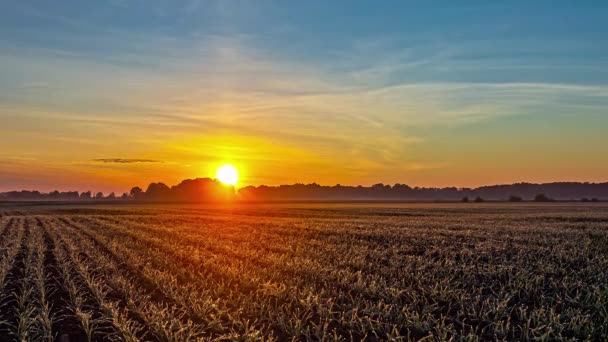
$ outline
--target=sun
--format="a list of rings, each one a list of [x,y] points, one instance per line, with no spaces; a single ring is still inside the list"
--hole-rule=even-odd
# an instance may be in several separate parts
[[[232,165],[226,164],[217,169],[216,176],[217,179],[223,183],[226,184],[235,186],[237,182],[238,178],[238,173],[236,169]]]

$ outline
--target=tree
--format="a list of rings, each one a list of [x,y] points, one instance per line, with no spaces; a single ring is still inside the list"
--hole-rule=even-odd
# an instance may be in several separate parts
[[[474,201],[476,203],[480,203],[484,202],[484,199],[479,196],[477,196]]]
[[[102,192],[98,192],[97,194],[96,192],[95,199],[103,199],[104,196]]]
[[[592,197],[591,202],[600,202],[598,198],[593,198]]]
[[[61,193],[61,197],[66,199],[69,200],[75,200],[79,199],[79,193],[76,191],[66,191],[68,192],[63,192]]]
[[[91,191],[86,191],[88,192],[82,192],[80,195],[80,199],[91,199],[92,195]]]
[[[107,199],[108,199],[112,200],[116,198],[116,197],[114,192],[110,192],[112,193],[108,194]]]
[[[522,198],[518,196],[512,196],[514,195],[510,196],[508,201],[511,202],[521,202],[522,200]]]
[[[170,189],[171,193],[171,199],[175,201],[192,202],[214,202],[234,199],[234,187],[225,185],[218,181],[208,178],[199,178],[195,179],[188,179],[183,181]],[[304,187],[311,187],[316,188],[320,186],[312,184]]]
[[[144,194],[142,189],[141,188],[136,186],[137,187],[133,187],[130,191],[130,194],[131,198],[135,199],[139,199],[143,197]]]
[[[469,200],[468,196],[466,196],[462,198],[461,201],[461,202],[466,203],[470,202],[469,201]]]
[[[538,194],[537,196],[536,194],[535,201],[538,202],[550,202],[554,201],[554,200],[548,197],[544,194]]]
[[[158,182],[160,183],[151,183],[148,187],[145,193],[146,199],[163,200],[168,200],[170,196],[171,192],[171,190],[168,186],[163,183]]]
[[[126,193],[126,192],[122,194],[120,198],[124,200],[127,199],[128,199],[129,196],[128,193]]]

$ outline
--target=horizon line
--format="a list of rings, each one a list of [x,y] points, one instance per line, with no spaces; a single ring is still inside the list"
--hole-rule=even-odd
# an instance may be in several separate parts
[[[407,186],[413,189],[445,189],[454,188],[459,190],[468,189],[473,190],[488,187],[503,186],[524,185],[571,184],[580,184],[597,185],[608,184],[608,179],[603,181],[561,181],[539,182],[534,182],[522,181],[510,183],[503,183],[487,184],[469,187],[467,186],[457,186],[453,185],[447,186],[418,186],[400,182],[390,183],[386,183],[380,182],[367,185],[360,184],[354,185],[338,183],[330,185],[328,184],[322,184],[315,182],[307,183],[301,182],[297,182],[285,184],[273,185],[260,184],[256,185],[249,184],[244,186],[226,185],[234,188],[237,192],[242,189],[252,187],[258,188],[261,187],[278,188],[284,186],[305,185],[303,186],[317,185],[321,187],[338,187],[336,186],[357,188],[360,187],[369,188],[381,184],[385,186],[393,187],[397,185],[402,185]],[[98,191],[90,189],[85,190],[65,189],[55,188],[52,190],[39,190],[30,188],[26,189],[0,190],[0,193],[17,192],[27,191],[31,192],[50,193],[55,191],[64,192],[74,192],[83,193],[90,192],[95,193],[104,191]],[[163,182],[159,181],[149,183],[148,185],[161,183],[170,187],[175,186],[186,180],[208,179],[222,183],[217,178],[207,177],[198,177],[196,178],[187,178],[178,183],[173,185],[169,185]],[[111,191],[107,191],[108,194],[113,192],[116,194],[128,193],[133,188],[141,186],[135,185],[126,191],[119,192]]]

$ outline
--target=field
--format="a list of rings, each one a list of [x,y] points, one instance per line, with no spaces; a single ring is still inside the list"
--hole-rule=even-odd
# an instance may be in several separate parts
[[[459,340],[556,340],[608,340],[608,205],[522,204],[381,205],[343,204],[244,205],[237,207],[187,206],[133,206],[0,205],[0,341],[96,341],[285,340]]]

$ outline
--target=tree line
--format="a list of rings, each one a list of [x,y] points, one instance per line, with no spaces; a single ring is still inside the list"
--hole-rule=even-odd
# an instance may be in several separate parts
[[[413,187],[403,184],[388,185],[380,183],[369,187],[359,186],[323,186],[315,183],[274,186],[249,186],[239,190],[239,198],[246,200],[266,200],[270,201],[291,200],[378,200],[431,201],[469,201],[473,202],[494,201],[503,201],[518,202],[525,201],[548,202],[560,200],[576,200],[593,201],[608,200],[608,183],[557,182],[540,184],[526,183],[486,186],[475,188],[468,188],[446,187],[442,188],[426,187]]]
[[[208,178],[186,179],[178,184],[170,187],[163,183],[151,183],[145,190],[137,186],[119,196],[114,193],[105,195],[101,192],[54,191],[47,193],[36,191],[13,191],[0,193],[0,200],[11,201],[29,201],[44,200],[67,201],[146,201],[169,202],[199,202],[237,200],[248,201],[272,201],[327,200],[331,201],[350,200],[438,201],[456,201],[469,202],[502,201],[518,202],[525,201],[548,202],[566,200],[577,200],[585,202],[596,202],[608,199],[608,183],[594,183],[564,182],[539,184],[523,183],[467,188],[446,187],[442,188],[424,187],[413,187],[403,184],[386,185],[381,183],[370,186],[325,186],[314,183],[273,186],[248,186],[237,190],[216,180]]]
[[[145,191],[139,187],[134,187],[129,191],[118,196],[113,192],[106,195],[102,192],[96,192],[88,191],[84,192],[70,191],[65,192],[55,191],[47,193],[43,193],[39,191],[30,191],[26,190],[18,191],[12,191],[0,193],[0,200],[11,201],[43,201],[47,200],[52,201],[164,201],[187,202],[222,201],[233,200],[236,195],[235,187],[225,185],[216,180],[208,178],[187,179],[177,185],[170,187],[162,183],[151,183]]]

